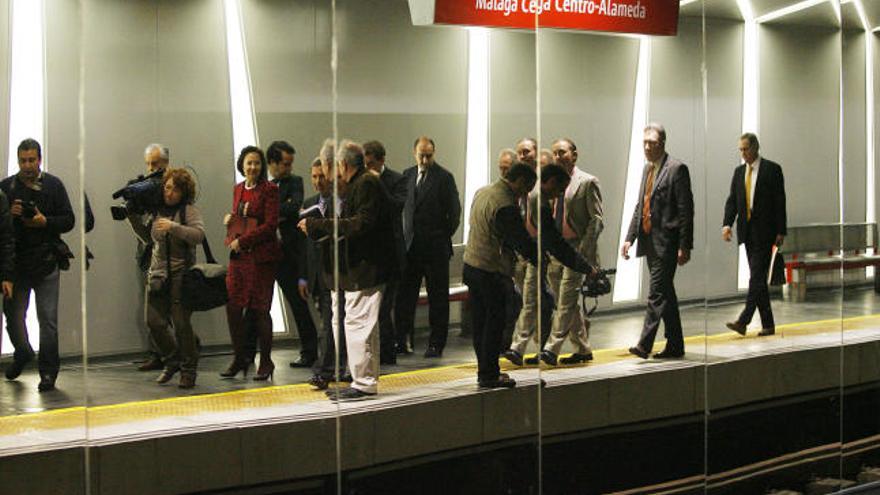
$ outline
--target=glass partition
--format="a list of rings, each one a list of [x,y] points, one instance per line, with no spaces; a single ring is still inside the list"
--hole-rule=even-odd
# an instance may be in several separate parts
[[[78,88],[80,19],[78,6],[72,2],[8,2],[0,13],[0,64],[5,75],[0,86],[2,121],[0,132],[4,139],[3,216],[2,249],[3,329],[1,353],[5,378],[0,391],[0,451],[5,485],[36,493],[47,488],[36,473],[54,467],[67,478],[71,490],[81,491],[87,488],[82,453],[85,437],[85,390],[83,355],[82,287],[85,264],[83,206],[79,154]],[[40,452],[56,450],[69,461],[62,466]]]
[[[880,353],[875,326],[876,270],[872,260],[876,253],[876,230],[874,154],[875,131],[874,60],[876,47],[868,10],[861,1],[842,5],[842,130],[843,216],[845,224],[842,240],[844,247],[842,329],[842,367],[841,436],[842,452],[841,479],[860,484],[877,481],[873,468],[877,465],[876,439],[880,426],[877,421],[877,374],[874,366]]]
[[[841,166],[840,29],[833,2],[791,5],[775,2],[737,2],[736,12],[707,8],[707,34],[716,42],[708,55],[709,136],[717,144],[708,155],[717,180],[712,238],[728,275],[718,291],[723,298],[710,310],[707,379],[707,450],[708,490],[717,491],[765,492],[772,490],[812,491],[840,480],[841,280],[841,235],[847,228],[843,214],[844,177]]]

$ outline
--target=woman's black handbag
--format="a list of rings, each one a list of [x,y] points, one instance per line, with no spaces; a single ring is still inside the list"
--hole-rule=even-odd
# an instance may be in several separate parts
[[[228,299],[226,284],[226,278],[227,268],[217,263],[211,252],[207,239],[204,239],[202,243],[206,258],[206,263],[196,264],[185,270],[182,279],[182,305],[192,311],[207,311],[225,305]]]
[[[207,311],[225,305],[228,299],[226,284],[226,278],[227,268],[217,263],[213,255],[206,236],[202,242],[202,244],[206,259],[205,263],[195,264],[184,271],[182,279],[181,302],[184,307],[191,311]],[[185,224],[186,214],[185,204],[181,210],[181,224]]]

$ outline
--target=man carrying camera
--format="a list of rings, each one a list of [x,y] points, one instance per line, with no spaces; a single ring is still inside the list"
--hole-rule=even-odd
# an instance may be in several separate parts
[[[25,321],[31,290],[35,292],[37,313],[40,329],[39,371],[40,375],[39,391],[53,390],[60,365],[57,325],[60,277],[59,270],[69,268],[69,250],[59,236],[73,229],[75,219],[65,187],[60,179],[40,170],[42,158],[40,143],[30,138],[22,141],[17,149],[20,172],[0,182],[0,189],[10,198],[15,237],[15,251],[16,261],[13,279],[15,289],[8,304],[4,305],[8,333],[15,349],[13,362],[6,370],[6,379],[13,380],[18,377],[27,363],[33,359],[34,353],[29,342]],[[8,290],[4,282],[4,293]]]
[[[146,309],[144,305],[140,328],[147,341],[149,346],[145,360],[137,367],[138,371],[149,371],[165,369],[159,350],[146,325]],[[164,172],[169,164],[169,148],[157,143],[152,143],[145,148],[144,157],[146,172],[148,176],[160,171]],[[147,279],[147,273],[150,267],[153,244],[152,240],[146,241],[135,233],[138,242],[137,246],[136,257],[140,274],[142,300],[146,301],[145,294]],[[146,213],[139,213],[135,215],[129,214],[130,221],[148,232],[152,229],[153,215]],[[154,180],[161,183],[161,175]]]

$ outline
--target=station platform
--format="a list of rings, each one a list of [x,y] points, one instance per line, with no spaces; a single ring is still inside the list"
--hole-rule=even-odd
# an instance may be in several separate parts
[[[880,451],[880,424],[866,424],[852,432],[840,432],[840,419],[857,403],[862,417],[880,403],[880,297],[872,290],[847,290],[845,294],[828,292],[801,303],[773,302],[778,324],[776,336],[756,338],[754,329],[745,338],[724,329],[723,322],[734,318],[742,303],[693,304],[683,308],[687,353],[683,360],[640,360],[627,354],[640,329],[642,312],[603,315],[593,320],[594,361],[585,365],[550,367],[516,367],[502,358],[502,367],[518,381],[515,390],[478,391],[470,342],[453,334],[441,361],[401,356],[398,365],[384,369],[377,398],[338,405],[303,383],[309,373],[284,366],[297,355],[292,348],[272,354],[278,366],[274,384],[261,385],[245,379],[221,380],[215,375],[228,361],[227,355],[208,356],[200,362],[199,386],[192,392],[153,383],[154,374],[136,372],[129,362],[105,360],[82,367],[66,365],[57,392],[37,395],[33,371],[17,382],[0,383],[0,485],[22,493],[193,493],[263,486],[263,493],[324,493],[338,472],[349,473],[347,483],[361,488],[350,493],[382,493],[366,488],[384,473],[497,451],[497,457],[519,456],[521,472],[503,474],[504,468],[488,467],[520,488],[539,484],[539,478],[552,476],[556,484],[543,480],[543,493],[703,493],[708,486],[716,493],[744,493],[743,486],[772,474],[831,464],[848,453],[861,459]],[[600,473],[585,469],[587,480],[571,476],[585,490],[571,492],[559,471],[576,450],[604,444],[619,446],[604,454],[612,467],[634,459],[634,448],[648,457],[673,457],[681,460],[669,469],[651,468],[632,476],[607,476],[615,482],[606,485]],[[757,448],[768,428],[789,429],[770,450]],[[804,421],[781,417],[779,412],[794,407],[792,414],[806,414],[814,434],[796,436]],[[755,448],[728,447],[749,438],[755,434]],[[630,450],[619,447],[620,438],[629,438]],[[750,428],[748,418],[764,418]],[[435,493],[423,485],[415,493]]]

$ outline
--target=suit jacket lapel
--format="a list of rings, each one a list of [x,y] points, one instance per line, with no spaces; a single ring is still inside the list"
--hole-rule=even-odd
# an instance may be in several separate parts
[[[662,165],[660,171],[659,171],[655,180],[653,184],[652,197],[653,198],[658,186],[665,178],[668,173],[669,167],[668,162],[668,155],[665,156]]]

